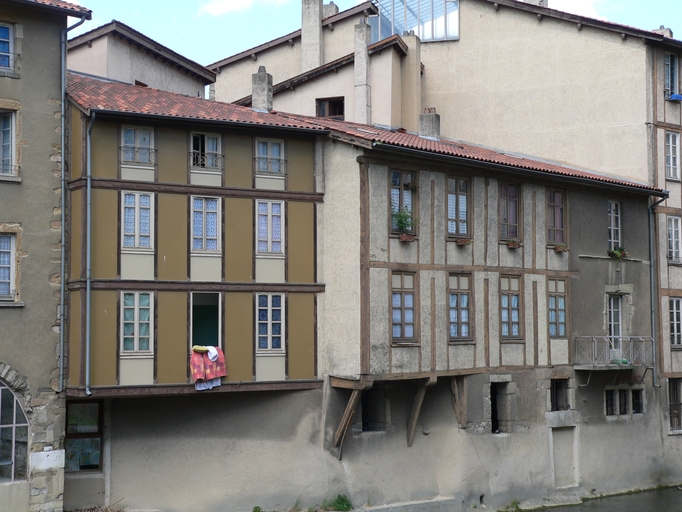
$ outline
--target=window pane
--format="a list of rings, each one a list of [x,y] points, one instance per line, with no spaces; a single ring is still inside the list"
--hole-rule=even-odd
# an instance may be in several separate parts
[[[10,390],[6,388],[3,388],[0,394],[0,425],[9,425],[13,423],[14,417],[14,396]]]
[[[414,336],[414,326],[410,324],[406,324],[408,325],[405,325],[405,337],[408,338],[413,338]]]
[[[393,338],[401,338],[402,326],[399,324],[395,324],[393,325],[392,334]]]

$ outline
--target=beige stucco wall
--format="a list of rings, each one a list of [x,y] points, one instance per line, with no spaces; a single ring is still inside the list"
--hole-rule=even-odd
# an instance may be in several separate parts
[[[441,133],[448,137],[564,162],[605,173],[647,182],[647,116],[646,47],[640,39],[627,38],[624,42],[617,33],[585,27],[578,31],[575,24],[544,17],[540,23],[534,15],[501,6],[497,12],[490,3],[464,0],[460,9],[460,40],[456,42],[425,43],[421,45],[422,61],[425,67],[422,86],[422,106],[436,107],[441,116]]]
[[[106,77],[108,70],[108,50],[109,46],[107,37],[101,37],[92,41],[90,47],[86,44],[68,50],[67,59],[67,66],[69,70],[79,71],[99,76]]]

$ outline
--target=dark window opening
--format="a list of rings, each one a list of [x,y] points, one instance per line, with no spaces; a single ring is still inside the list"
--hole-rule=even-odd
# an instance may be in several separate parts
[[[491,430],[493,434],[499,433],[498,401],[497,399],[498,393],[498,383],[491,383],[490,386],[491,412]]]
[[[643,414],[644,410],[643,409],[643,390],[632,390],[632,410],[633,414]]]
[[[616,415],[616,403],[614,399],[614,395],[618,390],[606,390],[605,394],[606,406],[606,415],[609,416]]]
[[[219,308],[219,293],[194,293],[192,296],[192,345],[211,346],[219,346],[219,323],[220,319]]]
[[[511,386],[509,382],[490,382],[490,389],[491,411],[491,431],[493,434],[502,433],[511,433],[513,420],[512,413],[512,402],[515,398],[512,392]]]
[[[103,409],[101,402],[67,402],[67,420],[65,446],[66,458],[66,471],[98,470],[101,466]]]
[[[372,389],[363,391],[361,400],[362,416],[362,431],[367,432],[386,431],[388,422],[387,409],[387,402],[384,389],[373,387]]]
[[[628,415],[628,402],[627,398],[628,394],[628,390],[623,389],[618,391],[619,401],[619,415]]]
[[[551,382],[551,411],[560,411],[569,410],[570,408],[568,393],[568,379],[553,379]]]
[[[676,378],[669,380],[669,395],[670,417],[670,428],[674,431],[682,430],[682,416],[681,412],[682,406],[680,398],[680,384],[682,379]]]
[[[345,106],[344,97],[338,98],[317,99],[316,117],[323,117],[340,120],[344,120],[344,114]]]

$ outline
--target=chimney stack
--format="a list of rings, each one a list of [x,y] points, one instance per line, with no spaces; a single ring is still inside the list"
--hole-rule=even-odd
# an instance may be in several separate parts
[[[301,72],[305,72],[323,65],[323,38],[322,25],[323,7],[322,0],[303,0],[302,9],[301,44]]]
[[[651,31],[653,32],[663,36],[667,38],[673,38],[673,33],[671,29],[667,28],[663,25],[661,25],[659,29],[655,29]]]
[[[254,111],[269,112],[273,109],[273,76],[266,72],[265,66],[259,66],[258,72],[252,75],[252,108]]]
[[[354,26],[354,90],[355,116],[354,121],[363,124],[371,124],[371,101],[369,77],[370,64],[369,57],[368,46],[371,40],[371,27],[362,18],[360,23]]]
[[[419,137],[440,141],[440,115],[436,113],[436,107],[424,108],[424,113],[419,115]]]
[[[335,15],[339,13],[339,7],[332,1],[328,4],[324,4],[323,7],[323,19],[325,19],[331,16]]]

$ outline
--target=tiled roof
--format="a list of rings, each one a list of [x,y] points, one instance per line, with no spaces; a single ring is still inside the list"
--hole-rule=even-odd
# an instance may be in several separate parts
[[[81,15],[85,15],[86,19],[90,19],[91,15],[91,10],[81,6],[61,0],[14,0],[18,3],[31,4],[36,4],[43,6],[50,7],[67,11]]]
[[[317,122],[329,129],[332,137],[362,146],[378,149],[386,149],[399,148],[458,158],[487,163],[571,178],[592,181],[651,192],[655,195],[662,195],[663,191],[643,183],[629,181],[580,169],[512,153],[446,139],[437,140],[429,139],[402,130],[396,131],[370,126],[324,118],[315,118]],[[300,117],[289,114],[280,114],[296,119]]]
[[[97,111],[147,115],[185,119],[239,123],[296,129],[326,131],[322,126],[312,123],[305,119],[295,119],[264,112],[255,112],[251,108],[186,96],[133,85],[69,73],[67,87],[68,96],[85,111]]]

